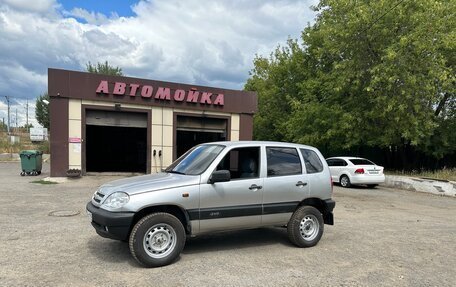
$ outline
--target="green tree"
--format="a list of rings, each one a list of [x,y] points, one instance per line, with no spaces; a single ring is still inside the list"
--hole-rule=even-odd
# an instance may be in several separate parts
[[[269,58],[257,57],[254,62],[255,67],[244,88],[259,91],[259,112],[255,119],[256,137],[263,139],[286,140],[316,145],[324,149],[334,150],[347,149],[363,146],[420,150],[439,158],[455,152],[456,144],[454,133],[455,127],[455,94],[456,16],[456,1],[430,0],[401,1],[391,0],[365,1],[341,0],[323,0],[314,8],[318,12],[315,24],[304,29],[299,46],[295,41],[289,41],[285,47],[279,47]],[[270,131],[280,127],[280,132]]]
[[[48,93],[44,93],[38,97],[36,101],[35,116],[39,124],[44,127],[49,129],[50,125],[49,114],[49,103],[50,99]]]
[[[98,74],[110,75],[115,76],[123,76],[122,69],[118,67],[114,67],[110,65],[109,65],[108,61],[105,61],[105,63],[98,63],[94,66],[90,61],[86,66],[86,70],[91,73]]]
[[[0,131],[7,131],[7,124],[5,123],[2,122],[4,121],[0,121]]]
[[[306,79],[307,72],[302,65],[304,54],[297,41],[289,39],[286,46],[277,48],[268,58],[258,57],[254,60],[254,68],[245,86],[245,90],[254,90],[259,92],[259,108],[258,112],[254,117],[255,126],[254,133],[254,138],[260,140],[282,140],[286,138],[286,124],[292,112],[292,102],[301,96],[300,85],[302,81]]]

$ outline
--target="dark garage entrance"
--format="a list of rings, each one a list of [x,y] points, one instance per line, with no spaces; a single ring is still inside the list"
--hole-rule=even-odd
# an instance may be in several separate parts
[[[85,141],[86,153],[86,172],[132,172],[147,173],[147,113],[120,112],[93,110],[86,110],[86,137]]]
[[[176,137],[176,158],[178,158],[188,150],[194,146],[201,143],[227,140],[227,120],[225,119],[204,117],[188,116],[177,116]]]

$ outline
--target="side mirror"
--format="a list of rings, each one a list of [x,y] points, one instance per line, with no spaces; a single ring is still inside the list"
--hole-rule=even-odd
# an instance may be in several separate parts
[[[212,183],[221,182],[227,182],[231,180],[230,170],[219,170],[213,172],[209,180],[209,183],[214,184]]]

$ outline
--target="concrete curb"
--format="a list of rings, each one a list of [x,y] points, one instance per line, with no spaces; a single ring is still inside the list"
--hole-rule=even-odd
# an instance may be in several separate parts
[[[456,197],[456,182],[450,181],[444,181],[425,178],[420,178],[401,176],[386,175],[385,183],[381,185],[388,187],[408,190],[413,191],[422,192],[452,197]]]

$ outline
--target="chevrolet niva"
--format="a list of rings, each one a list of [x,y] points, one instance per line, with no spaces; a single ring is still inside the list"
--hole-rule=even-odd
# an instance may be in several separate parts
[[[117,180],[102,185],[94,194],[86,208],[92,224],[98,234],[106,238],[128,241],[132,256],[141,264],[147,267],[163,266],[171,263],[178,258],[185,245],[186,237],[212,232],[273,226],[286,226],[289,238],[293,244],[299,247],[310,247],[316,245],[322,236],[325,224],[334,225],[333,212],[336,203],[332,200],[332,183],[330,173],[325,159],[316,148],[304,145],[274,142],[240,141],[238,142],[213,142],[195,146],[174,162],[162,173],[134,177]]]

